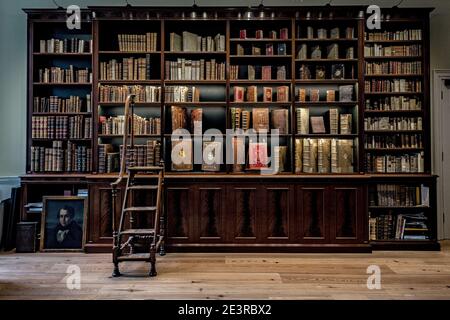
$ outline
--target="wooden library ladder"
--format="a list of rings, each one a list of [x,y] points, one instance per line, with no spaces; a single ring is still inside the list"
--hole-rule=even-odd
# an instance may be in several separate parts
[[[112,188],[112,213],[113,243],[113,262],[114,266],[113,277],[117,277],[121,276],[119,269],[119,263],[125,261],[142,261],[151,263],[149,276],[153,277],[157,275],[156,268],[156,252],[160,249],[163,242],[163,236],[160,227],[161,203],[164,175],[164,166],[161,162],[161,166],[141,167],[133,166],[132,162],[127,169],[127,151],[134,148],[134,103],[135,95],[128,95],[125,104],[125,113],[124,130],[120,168],[119,178],[111,184]],[[119,227],[116,228],[115,206],[118,193],[118,188],[120,184],[125,178],[127,172],[125,193],[123,199]],[[157,202],[152,204],[144,206],[134,204],[135,200],[135,191],[143,191],[152,193],[152,202]],[[146,222],[151,221],[149,228],[143,229],[135,227],[135,214],[146,215],[151,215],[149,219],[145,219]],[[140,245],[139,252],[136,252],[137,245],[137,241],[146,245]],[[144,174],[140,177],[136,177],[139,173]],[[161,248],[161,256],[165,253]],[[128,223],[125,222],[128,217]]]

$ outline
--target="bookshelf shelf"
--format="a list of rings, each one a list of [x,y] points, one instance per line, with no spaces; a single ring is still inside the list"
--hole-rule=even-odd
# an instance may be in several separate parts
[[[365,130],[365,133],[368,134],[385,134],[402,133],[420,133],[424,131],[422,130]]]
[[[358,134],[330,134],[324,133],[326,134],[295,134],[295,137],[302,138],[341,138],[345,139],[352,138],[358,138]]]
[[[162,53],[161,51],[99,51],[98,53],[101,55],[145,55],[147,54],[158,55]]]
[[[102,107],[116,107],[125,106],[125,102],[99,102],[98,105]],[[162,103],[158,102],[146,102],[148,103],[142,102],[138,102],[133,106],[138,107],[160,107]]]
[[[260,42],[264,43],[269,42],[280,42],[282,43],[287,42],[285,43],[291,42],[291,39],[272,39],[268,38],[262,39],[249,38],[243,39],[236,38],[232,38],[231,37],[230,42],[251,42],[249,43],[256,42]]]
[[[421,92],[365,92],[365,96],[413,96],[422,95],[425,93]]]
[[[393,153],[399,153],[406,152],[404,153],[410,152],[419,151],[419,152],[424,150],[424,148],[365,148],[365,151],[368,152],[374,152]]]
[[[269,83],[278,84],[290,84],[291,82],[291,80],[263,80],[259,79],[253,80],[247,80],[241,79],[243,80],[230,80],[230,83],[233,84],[271,84]]]
[[[177,84],[182,84],[180,85],[187,84],[225,84],[228,82],[225,80],[164,80],[165,83],[170,85]]]
[[[48,141],[70,141],[87,142],[91,142],[92,139],[90,138],[63,138],[59,139],[55,138],[56,139],[42,138],[32,138],[33,141],[47,142]]]
[[[38,86],[92,86],[92,83],[44,83],[34,82],[33,85]]]
[[[356,38],[350,38],[352,39],[342,38],[333,39],[329,38],[323,39],[315,38],[309,39],[311,38],[296,38],[295,40],[298,42],[324,42],[328,43],[337,42],[356,42],[359,40]]]
[[[230,105],[235,106],[253,106],[257,107],[259,106],[263,107],[272,106],[290,106],[291,104],[291,102],[230,102]]]
[[[422,59],[422,56],[365,56],[365,59],[368,60],[383,60],[381,61],[388,60],[418,60]]]
[[[92,116],[92,113],[90,112],[50,112],[33,112],[33,115],[36,116],[66,116],[79,115],[88,116]]]
[[[369,206],[369,210],[411,210],[429,210],[432,208],[428,206]]]
[[[290,59],[293,57],[290,55],[230,55],[230,58],[242,58],[247,59],[251,58],[256,59]]]
[[[104,134],[98,134],[98,138],[121,138],[124,136],[120,135]],[[140,138],[160,138],[160,135],[158,134],[149,134],[147,135],[136,135],[133,137]]]
[[[385,43],[390,44],[408,44],[421,43],[424,41],[420,40],[365,40],[365,43],[368,44],[376,44],[381,43],[381,44]]]
[[[37,57],[42,56],[47,57],[45,56],[52,57],[92,57],[92,53],[44,53],[36,52],[32,54]]]
[[[297,106],[340,106],[344,106],[353,107],[359,103],[357,101],[349,102],[341,102],[337,101],[333,102],[321,101],[317,101],[319,102],[295,102],[294,105]]]
[[[365,77],[368,78],[414,78],[423,77],[423,75],[421,74],[365,74]]]
[[[403,114],[407,115],[414,114],[421,114],[425,111],[423,110],[365,110],[364,113],[369,115],[372,114]]]
[[[136,84],[140,84],[144,85],[147,84],[152,85],[152,84],[156,85],[161,84],[161,80],[99,80],[98,83],[101,84],[112,84],[110,85],[119,84],[131,84],[135,85]]]
[[[164,54],[169,56],[172,55],[226,55],[227,52],[223,51],[165,51]]]
[[[353,63],[358,62],[358,59],[327,59],[323,58],[325,59],[298,59],[294,60],[297,62],[312,63],[316,62],[323,63],[329,63],[338,62],[336,63],[343,62],[349,62]]]
[[[207,106],[205,107],[210,106],[226,106],[227,104],[226,100],[221,102],[165,102],[164,105],[167,106]]]
[[[296,79],[295,82],[299,84],[354,84],[358,83],[358,80],[356,79],[341,79],[337,80],[329,79],[316,79],[306,80]]]

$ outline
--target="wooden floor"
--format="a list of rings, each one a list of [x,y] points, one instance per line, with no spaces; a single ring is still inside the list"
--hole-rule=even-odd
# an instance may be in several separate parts
[[[147,278],[148,265],[140,262],[122,264],[122,271],[127,275],[120,278],[111,278],[111,255],[91,255],[67,253],[9,254],[0,254],[0,299],[216,299],[450,299],[450,251],[447,246],[440,252],[376,252],[370,254],[170,254],[164,257],[158,257],[158,278]],[[382,290],[368,290],[366,284],[368,276],[366,270],[369,265],[378,265],[381,269]],[[67,279],[67,268],[71,265],[78,265],[81,270],[81,290],[68,290],[66,285]]]

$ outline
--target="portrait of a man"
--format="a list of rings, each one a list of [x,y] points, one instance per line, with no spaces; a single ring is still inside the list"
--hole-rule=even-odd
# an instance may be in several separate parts
[[[83,235],[85,211],[86,206],[84,198],[68,197],[70,198],[60,197],[46,197],[44,203],[45,212],[42,223],[43,239],[41,246],[43,250],[83,249]]]

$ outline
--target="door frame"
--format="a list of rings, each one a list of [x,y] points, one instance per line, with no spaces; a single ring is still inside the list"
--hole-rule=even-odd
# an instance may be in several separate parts
[[[445,214],[444,209],[444,197],[443,190],[444,184],[442,179],[443,175],[442,155],[443,149],[443,140],[441,139],[443,131],[443,107],[441,95],[442,89],[442,80],[450,80],[450,69],[433,69],[432,96],[431,106],[432,135],[432,167],[433,173],[439,176],[437,180],[437,210],[438,232],[438,240],[446,239],[450,239],[450,231],[446,235],[444,226],[449,225],[450,223],[450,216],[448,217],[446,223],[444,219]]]

